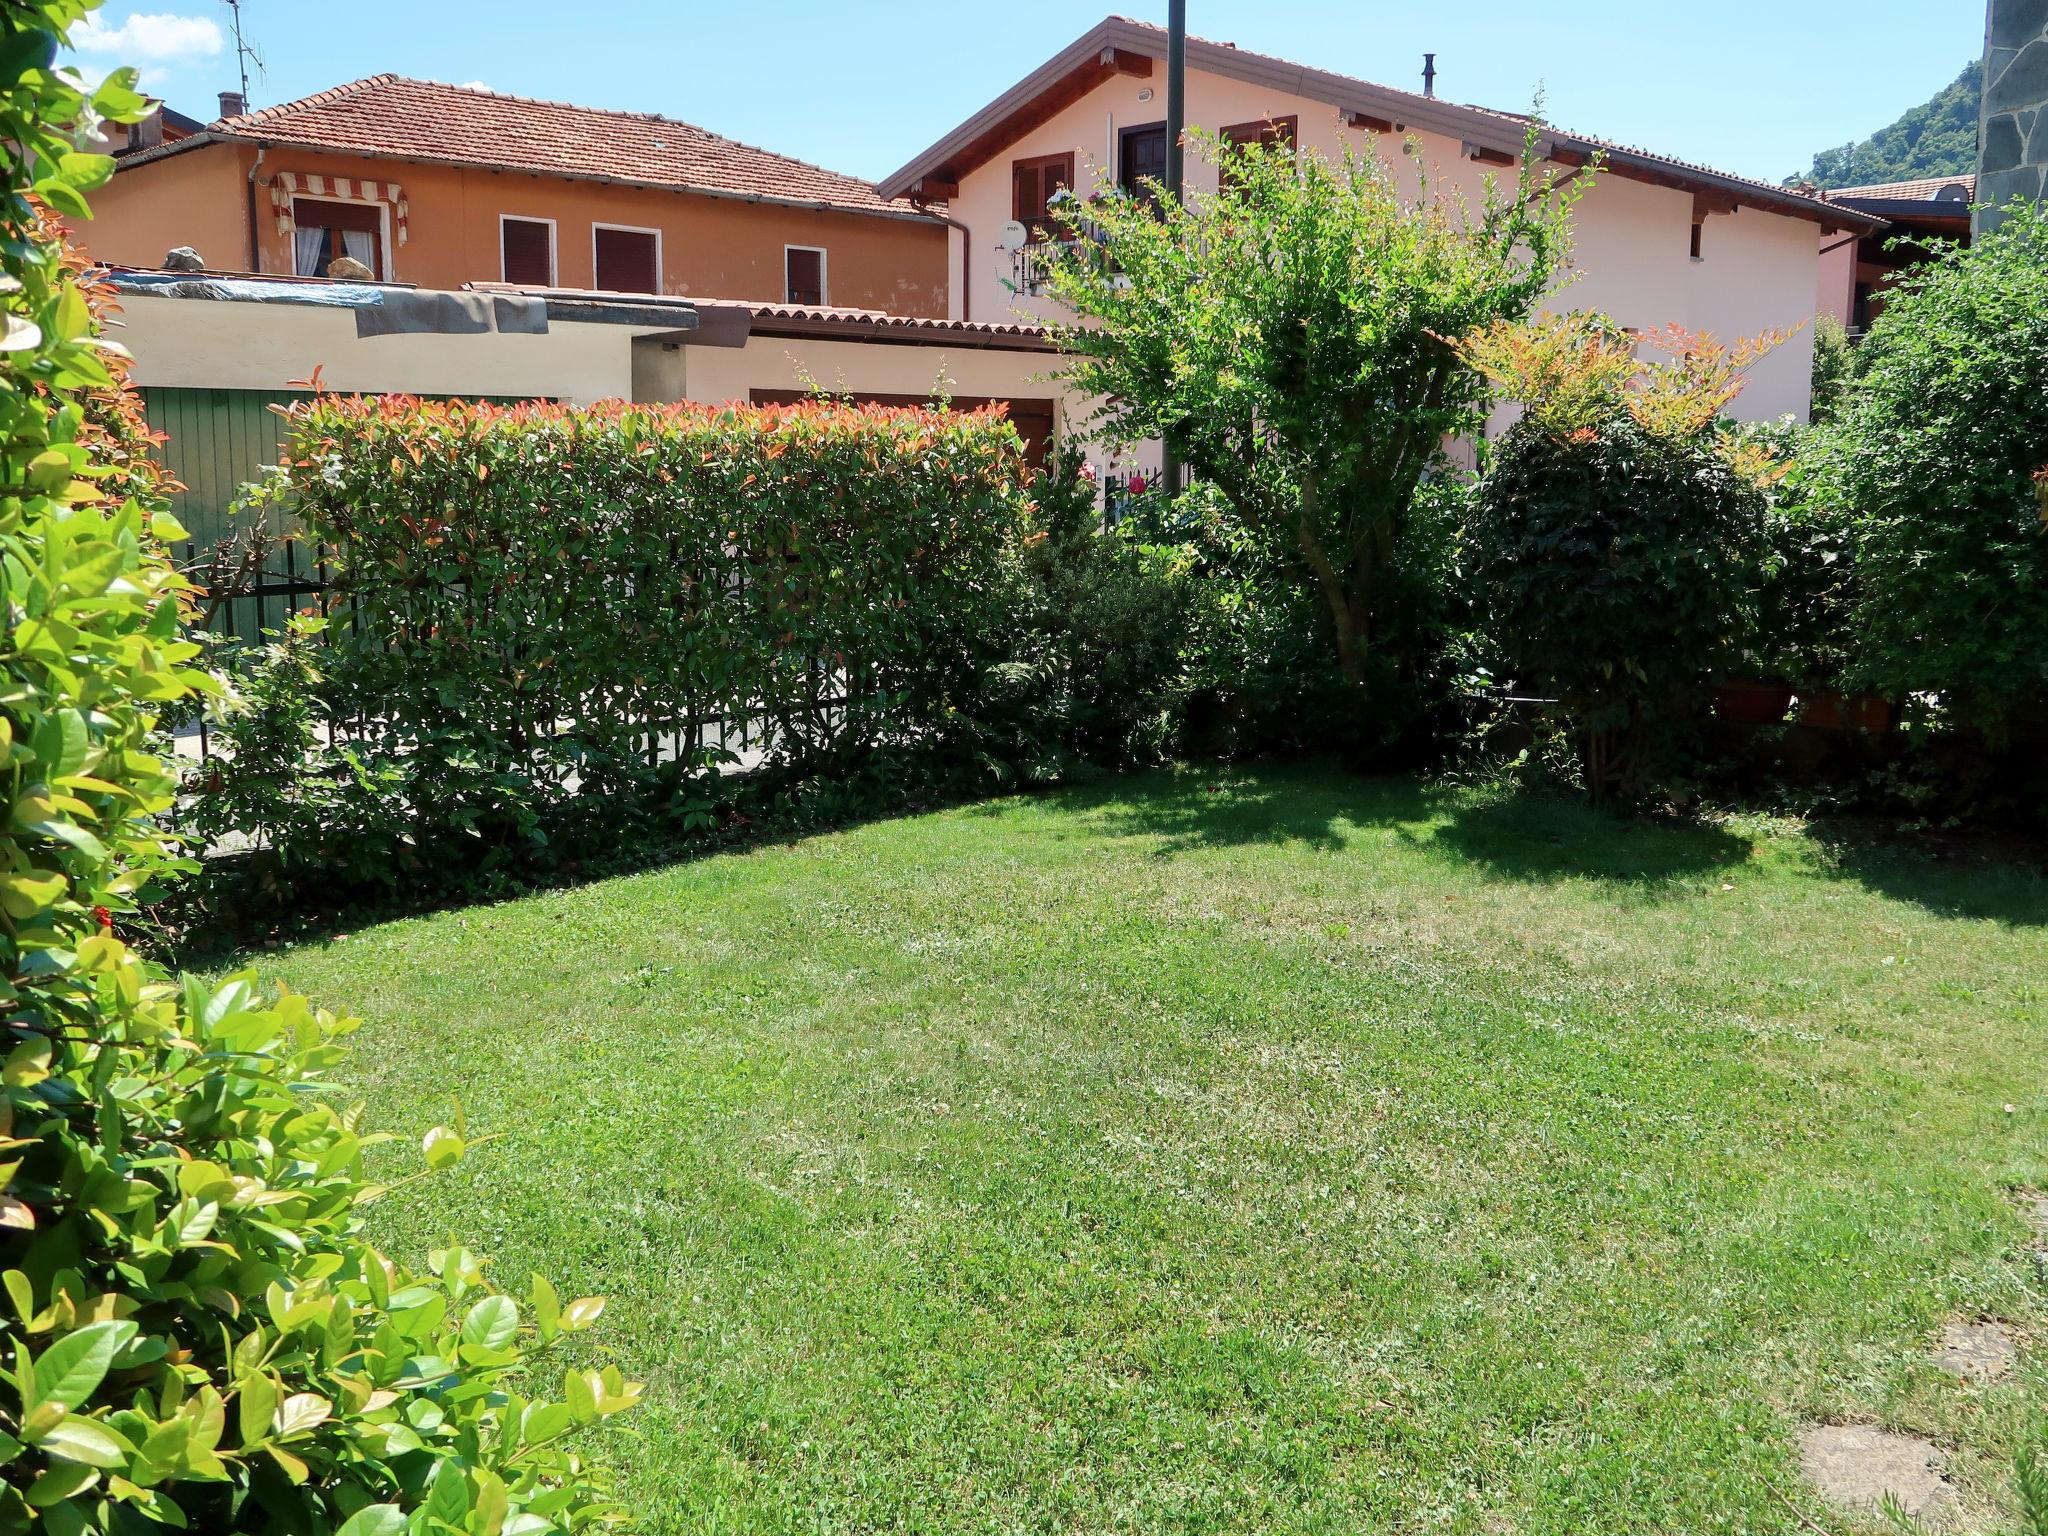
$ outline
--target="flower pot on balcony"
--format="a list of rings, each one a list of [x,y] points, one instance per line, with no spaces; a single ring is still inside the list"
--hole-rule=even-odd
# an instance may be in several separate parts
[[[1892,708],[1889,700],[1871,695],[1845,696],[1838,693],[1816,693],[1802,699],[1798,720],[1800,724],[1822,731],[1859,731],[1877,734],[1889,731],[1892,723]]]
[[[1716,717],[1736,723],[1760,725],[1777,724],[1783,721],[1791,705],[1793,690],[1788,683],[1761,681],[1736,681],[1717,684],[1713,693],[1713,706]]]

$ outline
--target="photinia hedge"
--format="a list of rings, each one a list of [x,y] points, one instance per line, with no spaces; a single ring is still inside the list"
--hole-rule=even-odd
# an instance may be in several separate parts
[[[620,1515],[574,1445],[587,1427],[632,1407],[641,1390],[575,1338],[597,1320],[598,1299],[565,1299],[537,1276],[516,1298],[488,1281],[480,1258],[452,1243],[414,1272],[365,1242],[363,1207],[377,1196],[362,1155],[375,1140],[325,1080],[353,1023],[239,976],[216,985],[169,976],[134,943],[137,906],[190,867],[161,825],[177,787],[154,739],[165,711],[219,689],[181,629],[188,589],[165,559],[164,542],[185,536],[168,514],[118,354],[99,336],[98,291],[59,245],[47,213],[79,215],[113,162],[75,149],[69,130],[104,116],[134,122],[148,106],[121,69],[90,94],[58,57],[87,0],[13,0],[0,33],[0,142],[9,172],[0,200],[0,776],[8,816],[0,827],[0,1533],[81,1536],[167,1529],[302,1536],[568,1536]],[[421,1151],[430,1170],[466,1152],[460,1127],[429,1133]]]
[[[772,760],[802,767],[870,746],[937,741],[975,688],[980,651],[1000,626],[1006,575],[1029,504],[1020,439],[1001,414],[815,404],[763,407],[482,405],[320,395],[293,408],[285,458],[259,497],[282,504],[333,554],[335,587],[318,683],[329,718],[344,723],[358,776],[366,763],[396,765],[406,816],[425,832],[457,826],[500,839],[531,830],[531,813],[554,802],[678,783],[717,765],[742,724]]]

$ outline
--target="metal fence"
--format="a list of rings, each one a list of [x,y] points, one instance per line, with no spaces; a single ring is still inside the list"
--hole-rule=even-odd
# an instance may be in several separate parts
[[[331,548],[293,536],[251,546],[229,543],[203,548],[196,541],[183,546],[180,568],[197,587],[195,631],[216,665],[231,665],[234,651],[263,644],[284,630],[293,615],[310,614],[332,623],[340,613],[351,647],[363,643],[362,615],[347,601]],[[633,732],[639,753],[653,767],[707,750],[748,766],[801,730],[831,731],[844,727],[860,699],[845,675],[819,664],[812,698],[800,705],[772,710],[765,704],[742,711],[657,711],[639,722]],[[385,722],[370,714],[325,719],[321,730],[330,744],[373,740],[383,734]],[[219,753],[215,720],[203,713],[178,734],[181,750],[203,762]],[[331,648],[341,632],[330,626],[316,643]],[[573,735],[574,723],[557,721],[554,736]],[[389,644],[389,637],[373,637],[372,644]],[[458,599],[468,599],[467,589],[457,589]]]

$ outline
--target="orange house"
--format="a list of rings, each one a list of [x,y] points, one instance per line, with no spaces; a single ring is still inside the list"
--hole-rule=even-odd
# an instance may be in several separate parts
[[[868,309],[943,320],[948,313],[949,230],[943,220],[910,201],[883,198],[870,183],[742,144],[669,118],[543,102],[384,74],[252,113],[224,94],[224,116],[196,133],[122,155],[113,182],[94,195],[95,220],[80,233],[91,256],[109,263],[154,268],[173,247],[192,246],[210,269],[321,276],[344,255],[361,262],[379,280],[451,289],[475,282]]]

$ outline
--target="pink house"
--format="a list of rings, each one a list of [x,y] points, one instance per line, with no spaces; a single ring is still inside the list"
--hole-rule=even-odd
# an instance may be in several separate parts
[[[1731,337],[1796,326],[1800,333],[1759,365],[1739,409],[1753,419],[1806,414],[1810,402],[1811,334],[1823,242],[1881,231],[1884,220],[1844,205],[1545,125],[1537,133],[1538,152],[1553,165],[1578,168],[1598,160],[1603,171],[1578,209],[1575,282],[1557,299],[1560,308],[1598,308],[1627,325],[1652,329],[1674,323]],[[1051,301],[1038,291],[1036,241],[1044,237],[1046,202],[1064,186],[1086,191],[1102,180],[1130,185],[1164,167],[1167,36],[1159,27],[1115,17],[1105,20],[881,182],[881,195],[945,206],[955,223],[950,283],[955,317],[983,321],[1046,315]],[[1187,121],[1227,137],[1280,136],[1334,158],[1347,147],[1417,155],[1439,177],[1475,194],[1485,174],[1513,175],[1530,125],[1525,117],[1373,84],[1222,43],[1191,39],[1188,46]],[[1217,173],[1190,160],[1189,191],[1196,195]],[[1027,242],[1015,250],[1005,228],[1022,224]]]

